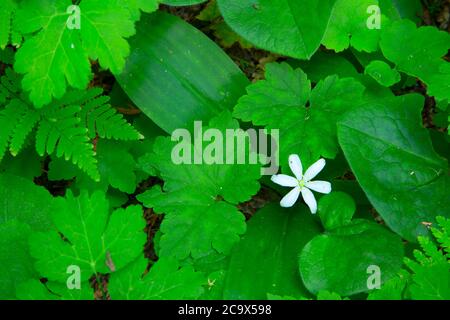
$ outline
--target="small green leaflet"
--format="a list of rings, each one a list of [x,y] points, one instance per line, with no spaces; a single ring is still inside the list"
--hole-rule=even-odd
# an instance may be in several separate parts
[[[391,68],[386,62],[375,60],[365,67],[365,74],[369,75],[374,79],[380,84],[384,86],[389,87],[397,83],[401,80],[401,77],[397,70]]]
[[[356,210],[356,205],[352,197],[347,194],[343,192],[332,192],[331,194],[325,195],[319,200],[318,209],[319,216],[325,229],[330,230],[350,224],[353,216]]]
[[[111,272],[121,269],[142,253],[146,237],[144,231],[145,223],[141,206],[130,206],[125,209],[115,210],[110,216],[108,202],[102,192],[96,192],[90,197],[85,191],[78,197],[74,197],[69,190],[66,198],[58,198],[56,208],[53,214],[53,221],[58,231],[33,233],[30,238],[31,255],[37,259],[36,268],[40,274],[50,280],[65,283],[68,277],[67,268],[73,265],[80,267],[81,273],[81,280],[86,281],[94,274]]]
[[[112,274],[109,281],[108,290],[112,300],[171,300],[194,299],[198,298],[204,291],[203,286],[206,285],[206,280],[204,275],[194,271],[191,266],[180,267],[178,263],[175,259],[167,258],[162,258],[152,265],[149,272],[144,275],[148,262],[144,257],[140,257],[134,262],[119,272]]]
[[[239,239],[239,235],[244,233],[246,228],[244,216],[235,208],[237,203],[246,201],[259,190],[260,165],[243,164],[175,164],[171,156],[175,143],[168,138],[158,138],[155,142],[153,151],[141,159],[143,168],[157,169],[164,180],[164,190],[156,186],[137,197],[147,207],[154,208],[156,212],[166,214],[161,226],[160,257],[174,256],[182,260],[190,255],[195,259],[214,249],[221,253],[227,253]],[[225,138],[225,129],[238,129],[238,122],[232,119],[227,111],[210,121],[210,127],[219,129]],[[191,156],[195,153],[206,155],[207,150],[212,150],[205,145],[203,149],[198,144],[192,145],[187,140],[187,149],[192,151]]]

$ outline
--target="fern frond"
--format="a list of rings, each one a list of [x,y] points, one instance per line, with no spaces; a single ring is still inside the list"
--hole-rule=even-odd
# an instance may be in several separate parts
[[[41,117],[40,113],[36,109],[32,109],[28,107],[22,103],[23,112],[20,117],[13,131],[10,143],[9,149],[11,154],[15,157],[21,151],[26,141],[26,139],[33,129],[35,128]]]
[[[11,154],[15,156],[20,152],[33,129],[37,127],[36,136],[36,150],[40,156],[55,153],[57,157],[63,157],[71,161],[96,181],[100,176],[98,171],[93,144],[91,140],[98,136],[102,138],[111,138],[121,140],[136,140],[142,138],[139,132],[132,127],[123,116],[108,104],[109,96],[102,96],[102,89],[98,88],[87,90],[81,90],[69,91],[60,99],[54,101],[41,109],[36,109],[23,94],[20,83],[21,79],[12,69],[8,68],[0,79],[0,161],[8,148]]]
[[[436,219],[440,227],[441,228],[432,228],[432,233],[446,254],[447,258],[450,259],[450,219],[446,219],[445,217],[437,217]]]
[[[4,108],[0,110],[0,159],[1,161],[6,151],[11,137],[17,124],[20,120],[23,112],[22,105],[20,100],[14,99],[9,102]]]
[[[67,106],[67,107],[47,109],[43,114],[36,135],[36,149],[39,155],[43,156],[46,153],[51,154],[56,151],[56,157],[63,157],[67,160],[71,159],[73,163],[79,167],[95,180],[99,180],[99,173],[98,173],[93,145],[90,141],[87,135],[87,129],[79,125],[81,120],[76,116],[80,110],[80,106]]]
[[[98,96],[84,104],[79,115],[82,120],[83,124],[88,130],[90,138],[94,138],[98,134],[99,137],[103,138],[121,140],[138,140],[144,138],[132,125],[128,123],[124,117],[108,104],[109,100],[110,100],[108,96]]]

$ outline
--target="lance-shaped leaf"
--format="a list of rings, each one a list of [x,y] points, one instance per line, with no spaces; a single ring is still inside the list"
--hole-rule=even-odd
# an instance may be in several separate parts
[[[243,93],[248,81],[243,73],[225,53],[212,41],[198,30],[179,18],[162,12],[157,12],[150,15],[144,15],[137,25],[137,33],[130,41],[132,52],[127,61],[124,71],[118,78],[120,85],[134,103],[151,119],[165,131],[170,132],[178,128],[185,128],[198,120],[207,121],[224,110],[232,108]]]

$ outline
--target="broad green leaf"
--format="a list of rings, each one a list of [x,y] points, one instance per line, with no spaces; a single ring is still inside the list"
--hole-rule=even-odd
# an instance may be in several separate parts
[[[322,290],[334,291],[342,296],[347,296],[368,291],[368,279],[371,274],[367,269],[371,266],[377,266],[380,271],[381,283],[385,282],[396,275],[402,266],[403,252],[403,245],[399,237],[385,228],[374,223],[364,220],[354,220],[352,224],[332,230],[325,234],[317,236],[304,247],[299,258],[300,272],[304,283],[310,292],[317,293]]]
[[[145,222],[142,216],[142,208],[138,206],[130,206],[125,209],[118,209],[110,215],[108,203],[101,192],[95,192],[91,197],[85,192],[76,198],[69,191],[66,198],[58,198],[57,206],[53,214],[53,221],[58,231],[32,234],[30,238],[31,255],[37,259],[36,268],[41,275],[51,280],[65,283],[67,279],[67,268],[72,265],[80,267],[82,281],[88,280],[93,274],[112,272],[122,268],[132,261],[142,252],[146,237],[144,232]]]
[[[192,164],[175,164],[171,155],[176,143],[162,137],[155,140],[153,151],[141,159],[142,168],[156,169],[164,182],[163,191],[158,185],[138,196],[138,200],[144,203],[146,207],[154,208],[156,212],[166,214],[161,226],[162,235],[159,244],[160,248],[159,257],[174,256],[182,260],[190,255],[195,259],[203,256],[213,250],[222,253],[228,253],[233,245],[239,240],[239,235],[243,234],[246,228],[244,215],[238,211],[235,204],[249,200],[259,189],[260,166],[249,164],[224,164],[217,163],[211,164],[195,164],[191,158]],[[218,129],[225,136],[226,129],[238,129],[238,122],[232,119],[229,113],[226,112],[210,121],[210,127]],[[203,147],[193,141],[187,141],[187,149],[193,157],[197,155],[201,156],[208,147],[205,142]],[[228,149],[223,152],[224,159],[227,152],[232,154],[233,150]],[[194,140],[200,139],[200,136],[195,136]]]
[[[377,102],[371,102],[349,112],[338,125],[339,142],[356,177],[372,204],[390,228],[408,240],[415,241],[418,235],[427,234],[427,229],[423,222],[433,222],[438,214],[447,217],[450,213],[450,200],[448,196],[450,183],[447,161],[439,157],[433,149],[428,132],[422,126],[422,115],[423,97],[416,95],[408,95]]]
[[[382,61],[375,60],[365,67],[365,74],[369,75],[374,79],[380,84],[384,86],[389,87],[397,83],[401,80],[401,77],[397,70],[391,68],[388,64]]]
[[[417,28],[413,22],[405,20],[395,22],[382,33],[380,45],[383,53],[387,59],[394,63],[397,69],[410,75],[421,79],[427,86],[427,90],[428,94],[435,97],[439,100],[450,99],[450,63],[446,62],[443,58],[448,52],[450,48],[450,35],[431,26]]]
[[[249,121],[258,126],[264,126],[269,129],[279,129],[280,153],[280,163],[283,167],[288,163],[287,159],[290,154],[299,154],[302,159],[304,166],[310,165],[321,156],[328,158],[334,158],[337,154],[339,149],[337,141],[336,128],[336,122],[342,114],[356,106],[360,103],[364,88],[359,82],[351,78],[340,79],[336,76],[330,76],[320,81],[312,91],[310,82],[304,72],[299,69],[294,69],[285,63],[280,64],[274,63],[266,66],[266,79],[248,86],[246,95],[241,98],[235,108],[234,115],[244,121]],[[309,107],[305,106],[309,100]]]
[[[320,232],[320,227],[314,220],[313,216],[304,208],[283,209],[277,204],[271,204],[257,212],[248,223],[248,230],[233,250],[225,284],[223,298],[236,300],[245,299],[266,299],[266,293],[284,296],[309,296],[302,282],[298,270],[297,260],[298,254],[305,244]]]
[[[202,33],[179,18],[162,12],[158,12],[150,15],[144,15],[137,26],[137,34],[130,41],[132,52],[128,60],[124,71],[118,78],[119,83],[135,104],[150,118],[159,126],[167,132],[171,132],[175,129],[188,127],[195,121],[202,120],[207,121],[213,116],[228,108],[233,107],[239,97],[244,93],[244,89],[248,82],[244,75],[228,56],[213,42]]]
[[[45,285],[38,280],[34,279],[30,279],[23,282],[16,287],[16,297],[21,300],[94,300],[94,293],[89,283],[85,283],[78,289],[68,289],[66,284],[63,285],[55,282],[47,282]]]
[[[356,210],[356,205],[353,199],[347,194],[343,192],[332,192],[331,194],[325,195],[320,199],[318,206],[318,213],[323,225],[326,230],[331,230],[337,227],[345,226],[350,223],[353,216]]]
[[[53,223],[51,219],[51,215],[54,210],[55,201],[47,190],[43,187],[35,185],[33,182],[24,178],[8,174],[0,174],[0,225],[12,220],[17,220],[28,225],[35,231],[47,231],[53,228]]]
[[[322,43],[326,48],[335,50],[336,52],[340,52],[350,47],[350,46],[359,51],[374,52],[378,47],[378,43],[380,31],[377,27],[372,27],[372,23],[376,21],[376,11],[370,10],[378,7],[378,0],[337,0],[332,12]],[[382,29],[385,22],[380,15],[380,28]],[[368,27],[370,24],[371,28]]]
[[[26,1],[26,4],[17,16],[17,23],[21,26],[23,34],[28,34],[22,47],[18,50],[14,67],[16,71],[25,75],[22,82],[25,91],[30,91],[30,100],[39,108],[51,102],[53,97],[60,98],[65,93],[67,84],[78,89],[85,89],[91,77],[91,68],[89,59],[98,60],[101,67],[110,69],[112,73],[117,74],[121,72],[125,64],[125,59],[130,50],[126,39],[135,33],[133,17],[129,8],[123,6],[120,0],[96,0],[82,1],[79,6],[80,20],[79,28],[71,26],[69,19],[77,12],[68,10],[72,3],[68,0],[45,0],[40,2]]]
[[[15,299],[15,289],[18,284],[31,277],[35,276],[35,272],[33,266],[33,260],[29,253],[28,246],[28,239],[31,229],[28,225],[17,220],[8,220],[8,221],[0,224],[0,299]]]
[[[176,260],[168,258],[160,259],[151,267],[149,272],[144,275],[148,262],[144,257],[140,257],[126,268],[116,273],[112,274],[109,281],[108,290],[112,300],[171,300],[194,299],[198,298],[203,292],[202,286],[206,284],[206,280],[202,274],[194,271],[192,267],[188,266],[180,267]]]
[[[302,1],[290,0],[283,1],[261,0],[257,1],[251,0],[229,1],[231,0],[218,0],[219,7],[228,25],[241,36],[258,47],[281,54],[301,59],[309,59],[319,47],[327,26],[330,22],[330,15],[336,0],[306,0]]]

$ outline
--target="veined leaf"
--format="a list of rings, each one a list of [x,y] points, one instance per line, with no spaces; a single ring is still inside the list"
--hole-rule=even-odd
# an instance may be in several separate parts
[[[229,1],[231,0],[218,0],[219,7],[228,25],[236,32],[244,38],[258,47],[281,54],[301,59],[309,59],[319,47],[330,19],[330,15],[335,4],[336,0],[305,0],[301,1],[293,0],[276,1],[268,0],[261,0],[257,1],[251,0]]]
[[[67,267],[72,266],[78,266],[81,272],[80,276],[82,281],[88,280],[93,274],[113,272],[122,268],[132,261],[142,252],[146,237],[144,232],[145,222],[142,216],[142,210],[140,206],[130,206],[125,209],[118,209],[109,216],[109,205],[102,192],[95,192],[91,197],[85,192],[76,198],[69,191],[66,198],[58,198],[57,206],[53,214],[53,221],[58,231],[34,233],[30,238],[31,255],[37,259],[36,268],[41,275],[51,280],[65,283],[67,279]]]
[[[180,19],[166,13],[159,12],[149,15],[144,15],[137,26],[137,33],[130,41],[132,52],[128,60],[124,71],[118,78],[119,83],[134,103],[150,118],[159,126],[167,132],[171,132],[175,129],[188,127],[195,121],[201,120],[206,121],[228,108],[233,107],[238,98],[243,94],[248,81],[239,69],[219,47],[199,31]]]
[[[418,235],[423,235],[427,233],[427,228],[423,223],[434,221],[436,216],[440,215],[450,217],[450,198],[448,197],[450,185],[447,161],[437,155],[433,149],[429,135],[421,124],[421,112],[423,104],[423,97],[416,95],[407,95],[400,97],[369,103],[349,112],[338,125],[339,142],[352,169],[357,179],[373,205],[390,228],[405,238],[411,241],[416,241]]]

